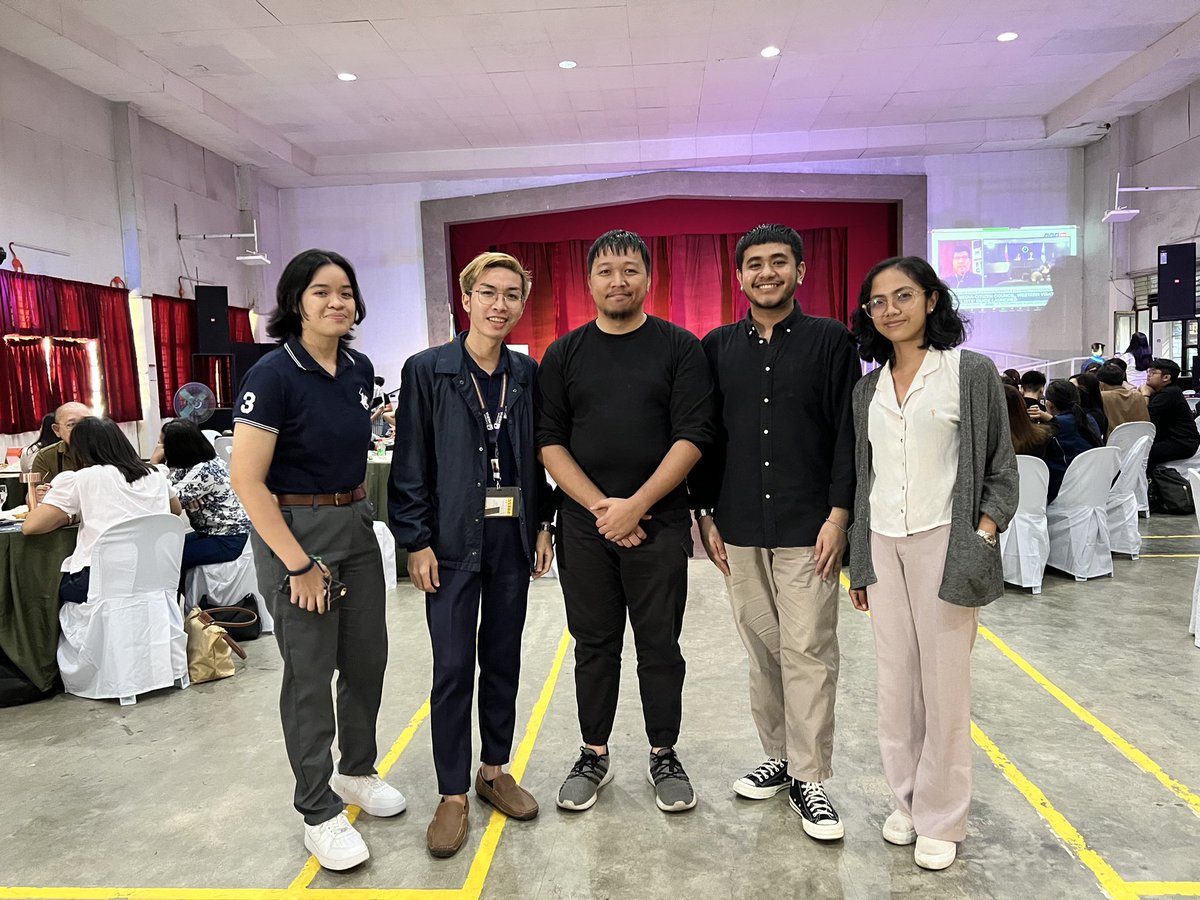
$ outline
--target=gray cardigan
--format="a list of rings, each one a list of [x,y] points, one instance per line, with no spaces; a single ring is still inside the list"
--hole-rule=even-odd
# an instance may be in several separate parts
[[[1000,553],[975,534],[981,513],[989,515],[1003,532],[1015,513],[1018,503],[1018,470],[1010,433],[1005,397],[999,375],[990,358],[962,349],[960,357],[960,438],[957,475],[953,491],[949,547],[939,591],[940,598],[956,605],[972,607],[987,605],[1004,593]],[[863,588],[878,581],[871,562],[870,531],[871,447],[868,439],[869,407],[883,369],[879,367],[860,380],[853,393],[857,479],[853,527],[850,538],[850,581],[853,588]]]

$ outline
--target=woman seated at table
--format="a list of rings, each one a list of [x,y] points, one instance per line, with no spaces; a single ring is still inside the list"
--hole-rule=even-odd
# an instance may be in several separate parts
[[[43,417],[40,432],[36,440],[23,450],[19,462],[20,470],[23,474],[31,471],[34,458],[40,450],[60,441],[60,437],[52,430],[55,423],[55,415],[51,413]]]
[[[62,602],[82,603],[87,601],[90,567],[94,545],[101,533],[111,527],[141,516],[182,512],[178,501],[172,496],[165,471],[143,461],[115,422],[107,418],[85,417],[76,424],[71,436],[71,447],[77,463],[77,471],[65,471],[56,476],[43,500],[29,512],[21,530],[25,535],[46,533],[78,521],[80,525],[74,553],[63,562],[59,596]]]
[[[251,523],[231,486],[228,466],[196,424],[184,419],[178,419],[164,424],[160,437],[160,443],[151,456],[151,463],[166,463],[169,480],[194,530],[186,535],[182,559],[181,578],[194,566],[233,561],[241,555],[248,538]]]
[[[1054,431],[1054,436],[1047,445],[1044,457],[1049,471],[1048,502],[1053,502],[1057,496],[1067,469],[1075,457],[1088,450],[1102,445],[1097,424],[1080,405],[1079,390],[1069,381],[1057,378],[1047,386],[1045,393],[1047,411],[1031,408],[1028,413],[1031,419],[1050,424]]]
[[[1032,421],[1024,399],[1019,389],[1009,384],[1005,384],[1004,389],[1012,441],[1015,453],[1044,459],[1047,446],[1054,434],[1050,426]]]

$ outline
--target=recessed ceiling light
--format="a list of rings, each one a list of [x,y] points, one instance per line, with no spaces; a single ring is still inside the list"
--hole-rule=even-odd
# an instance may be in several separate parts
[[[773,58],[781,54],[781,49],[773,45],[765,46],[760,52],[760,55],[765,58]]]
[[[1019,37],[1018,33],[1009,31],[1008,32],[1004,32],[997,35],[996,40],[1000,42],[1010,42],[1015,40]]]
[[[357,76],[351,73],[345,72],[341,72],[337,74],[337,78],[342,81],[347,82],[351,82],[357,80]]]
[[[577,66],[577,62],[573,60],[568,59],[564,59],[558,63],[560,68],[565,69],[572,69]]]

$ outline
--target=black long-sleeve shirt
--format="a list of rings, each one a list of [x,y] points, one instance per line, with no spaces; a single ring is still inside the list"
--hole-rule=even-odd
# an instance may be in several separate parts
[[[763,340],[749,312],[744,320],[714,329],[701,342],[713,373],[718,439],[688,478],[693,507],[713,509],[722,538],[733,545],[768,548],[814,546],[820,527],[833,507],[852,509],[855,485],[854,434],[851,395],[862,372],[849,331],[834,319],[806,316],[799,308],[773,327],[770,342]]]
[[[1181,388],[1172,383],[1152,394],[1147,403],[1149,416],[1156,429],[1155,442],[1174,441],[1185,447],[1200,445],[1200,437],[1190,408]]]
[[[650,315],[642,326],[626,334],[606,334],[593,321],[559,338],[546,350],[539,372],[539,402],[536,435],[538,447],[563,445],[592,482],[608,497],[629,498],[649,479],[675,442],[687,439],[705,452],[713,437],[710,372],[698,339],[683,328]],[[687,513],[686,487],[681,484],[652,507],[649,514]]]

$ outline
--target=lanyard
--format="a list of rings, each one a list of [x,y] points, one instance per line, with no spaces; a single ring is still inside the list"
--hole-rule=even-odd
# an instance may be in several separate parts
[[[474,373],[469,373],[477,396],[487,429],[490,454],[490,468],[496,487],[501,487],[501,481],[499,455],[499,445],[500,431],[507,414],[506,398],[507,390],[507,371],[502,377],[501,400],[494,423],[491,417],[477,380]]]

